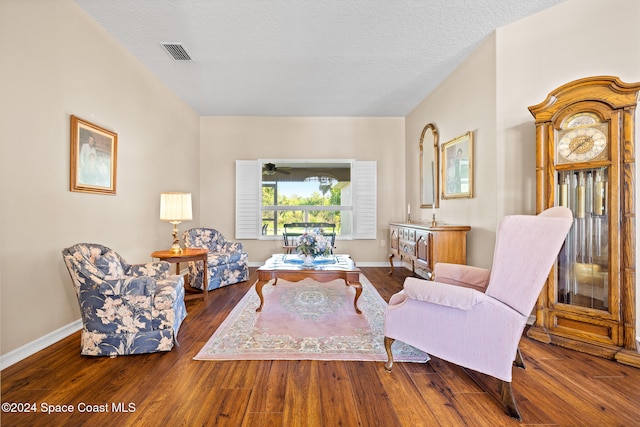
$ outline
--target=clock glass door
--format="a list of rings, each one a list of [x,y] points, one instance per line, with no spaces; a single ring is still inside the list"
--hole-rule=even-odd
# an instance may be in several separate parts
[[[558,259],[557,278],[557,302],[561,303],[607,311],[609,302],[609,257],[607,193],[608,189],[608,167],[560,171],[557,174],[557,204],[571,209],[574,216],[574,222]]]

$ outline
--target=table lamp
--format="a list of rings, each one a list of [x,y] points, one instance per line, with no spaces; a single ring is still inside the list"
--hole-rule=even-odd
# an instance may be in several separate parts
[[[160,219],[163,221],[167,221],[173,224],[173,243],[171,249],[171,253],[182,253],[183,251],[179,243],[177,225],[184,221],[192,220],[192,210],[191,193],[171,192],[161,192],[160,211]]]

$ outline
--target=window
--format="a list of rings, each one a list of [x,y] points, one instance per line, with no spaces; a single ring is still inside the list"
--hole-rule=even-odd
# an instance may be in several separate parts
[[[297,222],[330,222],[336,224],[337,235],[343,238],[376,239],[376,162],[368,162],[345,160],[295,160],[273,161],[261,160],[249,161],[237,160],[236,165],[236,238],[267,238],[281,235],[284,223]]]
[[[282,235],[283,224],[297,222],[326,222],[336,224],[336,235],[351,235],[352,211],[351,194],[351,163],[300,163],[282,162],[274,163],[268,162],[262,164],[261,180],[262,184],[262,201],[261,205],[262,219],[262,236]]]

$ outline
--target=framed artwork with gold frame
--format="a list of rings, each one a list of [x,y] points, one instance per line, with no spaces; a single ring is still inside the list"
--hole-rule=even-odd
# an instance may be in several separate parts
[[[467,198],[473,198],[473,132],[469,131],[464,134],[449,141],[443,144],[441,149],[442,167],[442,199]]]
[[[117,134],[71,114],[70,141],[70,191],[79,192],[116,195],[117,139]]]

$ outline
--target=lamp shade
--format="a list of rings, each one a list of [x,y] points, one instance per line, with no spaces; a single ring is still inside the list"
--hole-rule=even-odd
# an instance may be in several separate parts
[[[192,220],[192,210],[191,193],[171,192],[161,193],[160,210],[160,219],[164,221],[175,221],[180,222],[190,220]]]

